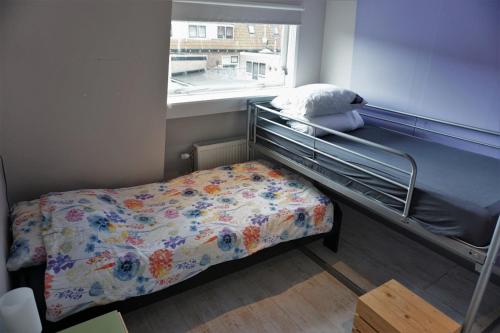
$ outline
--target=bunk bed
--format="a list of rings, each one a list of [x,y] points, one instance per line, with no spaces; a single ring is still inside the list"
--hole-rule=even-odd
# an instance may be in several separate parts
[[[247,137],[248,159],[254,159],[258,154],[277,161],[321,184],[339,196],[354,203],[388,222],[393,223],[427,241],[474,264],[480,275],[464,321],[463,332],[470,332],[493,268],[500,245],[500,193],[499,180],[500,160],[428,141],[393,130],[370,125],[347,134],[330,129],[281,112],[270,104],[270,99],[248,100]],[[307,134],[286,125],[290,119],[313,128],[313,135]],[[482,144],[464,137],[450,135],[457,139]],[[367,121],[376,115],[360,112]],[[328,136],[316,137],[316,131],[328,132]],[[489,148],[500,149],[496,144],[485,143]],[[494,137],[500,134],[490,132]],[[463,125],[447,124],[457,127]],[[391,110],[383,110],[388,112],[397,113]],[[404,124],[411,127],[416,124]]]

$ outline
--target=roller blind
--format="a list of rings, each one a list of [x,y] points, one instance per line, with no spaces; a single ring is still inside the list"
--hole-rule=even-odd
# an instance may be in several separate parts
[[[303,0],[277,0],[257,1],[227,0],[173,0],[172,16],[173,20],[186,21],[236,22],[255,23],[289,24],[300,25],[303,9]]]

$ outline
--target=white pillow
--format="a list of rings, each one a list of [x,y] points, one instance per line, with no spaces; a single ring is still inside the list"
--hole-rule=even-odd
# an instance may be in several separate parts
[[[274,99],[271,103],[274,107],[282,109],[282,113],[302,118],[309,119],[316,117],[346,112],[361,108],[366,102],[362,97],[350,90],[341,88],[328,84],[311,84],[296,88],[290,89]]]
[[[313,118],[309,120],[311,123],[320,125],[324,127],[330,128],[337,131],[344,132],[348,132],[360,128],[364,127],[364,122],[360,114],[356,111],[352,111],[344,113],[335,114]],[[288,121],[287,125],[296,130],[309,135],[322,136],[332,134],[326,131],[316,128],[316,132],[314,132],[314,127],[312,127],[296,121]]]

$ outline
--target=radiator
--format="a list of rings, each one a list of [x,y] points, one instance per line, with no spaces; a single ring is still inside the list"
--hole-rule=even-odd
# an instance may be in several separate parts
[[[225,165],[242,162],[246,160],[246,152],[247,148],[246,143],[246,139],[234,138],[236,139],[231,139],[203,142],[194,144],[194,170],[203,170]]]

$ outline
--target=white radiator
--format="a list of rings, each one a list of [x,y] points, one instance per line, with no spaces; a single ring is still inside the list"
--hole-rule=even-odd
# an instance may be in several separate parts
[[[204,142],[194,144],[194,170],[203,170],[225,165],[242,162],[246,160],[246,152],[247,148],[246,143],[246,139],[237,138],[233,139]]]

